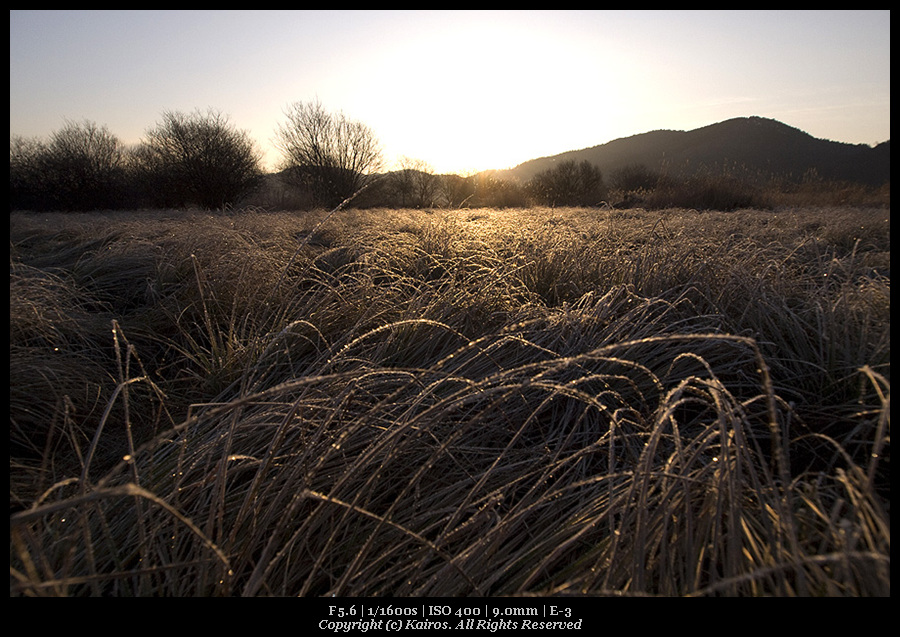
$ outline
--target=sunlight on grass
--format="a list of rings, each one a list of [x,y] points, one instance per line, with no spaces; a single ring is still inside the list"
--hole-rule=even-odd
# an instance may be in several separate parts
[[[696,596],[890,596],[890,211],[827,209],[719,212],[529,208],[443,211],[343,210],[336,213],[200,213],[12,214],[10,220],[10,556],[11,596],[259,596],[437,596],[549,594]]]

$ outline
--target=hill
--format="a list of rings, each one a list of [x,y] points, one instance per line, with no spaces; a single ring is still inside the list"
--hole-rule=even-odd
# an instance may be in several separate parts
[[[851,144],[816,138],[805,132],[773,119],[752,116],[732,119],[689,131],[658,130],[614,140],[605,144],[527,161],[511,169],[494,172],[500,178],[524,181],[562,161],[573,160],[580,162],[586,160],[596,165],[607,175],[618,168],[640,163],[651,169],[681,174],[689,174],[702,169],[745,169],[754,174],[783,176],[798,179],[813,170],[823,179],[856,182],[877,187],[890,181],[890,140],[873,147],[862,144]]]

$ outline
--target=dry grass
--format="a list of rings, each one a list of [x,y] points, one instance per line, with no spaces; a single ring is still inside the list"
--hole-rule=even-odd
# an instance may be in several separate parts
[[[890,282],[889,211],[839,209],[716,212],[537,209],[444,211],[342,210],[336,213],[198,213],[12,214],[10,218],[11,596],[95,595],[146,596],[437,596],[551,594],[698,596],[889,596]]]

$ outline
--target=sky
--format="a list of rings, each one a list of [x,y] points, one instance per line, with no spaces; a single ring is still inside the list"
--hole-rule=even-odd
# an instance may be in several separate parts
[[[10,135],[46,138],[70,122],[89,121],[106,127],[126,144],[136,144],[166,111],[218,111],[257,142],[268,169],[276,169],[281,157],[273,143],[278,125],[286,124],[286,110],[292,103],[319,101],[324,108],[370,126],[382,146],[386,167],[395,169],[404,158],[426,162],[435,172],[467,174],[481,170],[509,168],[531,159],[594,146],[616,139],[659,129],[690,130],[735,117],[756,115],[776,119],[823,139],[872,145],[890,139],[890,11],[775,11],[606,11],[461,11],[102,11],[10,10]]]

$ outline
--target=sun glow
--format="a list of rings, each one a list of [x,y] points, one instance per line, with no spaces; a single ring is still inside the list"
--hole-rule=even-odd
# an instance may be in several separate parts
[[[851,143],[879,144],[890,137],[889,11],[510,11],[108,11],[13,11],[10,15],[10,133],[45,137],[67,120],[90,120],[107,126],[128,144],[137,143],[164,111],[219,110],[259,142],[267,167],[274,169],[280,157],[270,140],[290,103],[319,99],[329,111],[339,111],[369,126],[381,142],[388,168],[404,156],[429,163],[435,171],[464,173],[499,168],[658,129],[689,130],[734,117],[756,115],[780,120],[816,136]]]
[[[388,148],[405,149],[400,152],[432,163],[438,172],[465,172],[513,166],[534,157],[537,134],[550,127],[555,144],[544,148],[546,155],[571,149],[575,139],[584,140],[585,128],[564,113],[581,114],[587,108],[598,112],[598,122],[604,119],[601,112],[605,104],[602,82],[588,80],[593,58],[575,38],[564,38],[528,25],[481,20],[467,28],[427,32],[386,49],[377,62],[377,68],[391,71],[370,74],[367,89],[359,93],[391,95],[381,109],[361,104],[369,113],[376,109],[372,121]]]

